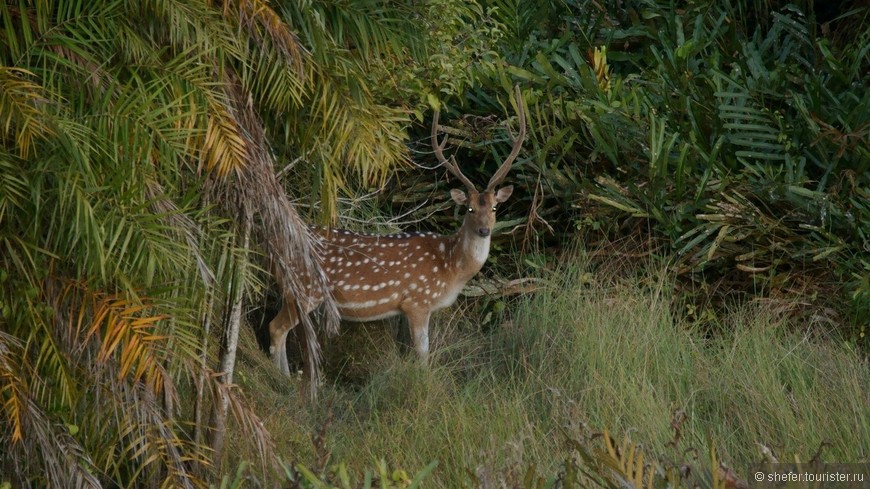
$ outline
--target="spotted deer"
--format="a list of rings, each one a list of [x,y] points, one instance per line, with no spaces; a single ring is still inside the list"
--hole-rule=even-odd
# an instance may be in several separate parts
[[[456,204],[468,207],[461,226],[455,234],[445,236],[432,233],[403,233],[380,235],[363,234],[339,229],[316,229],[321,244],[321,265],[342,319],[357,322],[371,321],[404,314],[408,321],[415,350],[425,364],[429,351],[429,320],[433,312],[452,305],[466,283],[481,269],[487,258],[498,205],[510,197],[513,186],[497,187],[506,176],[519,153],[526,134],[526,120],[518,86],[516,92],[519,132],[512,140],[512,150],[491,179],[483,192],[479,192],[471,181],[460,171],[454,158],[446,159],[443,153],[448,137],[438,143],[439,111],[435,111],[432,124],[432,143],[436,159],[466,186],[466,191],[451,189],[451,197]],[[298,322],[297,309],[308,313],[318,306],[324,297],[316,291],[296,308],[285,305],[269,325],[271,343],[270,353],[276,365],[285,373],[289,373],[285,344],[288,333]]]

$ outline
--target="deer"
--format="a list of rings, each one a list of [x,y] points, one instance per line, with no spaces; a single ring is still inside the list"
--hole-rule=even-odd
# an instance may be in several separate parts
[[[498,205],[508,200],[513,190],[512,184],[496,189],[503,181],[520,152],[526,133],[526,119],[518,85],[515,90],[519,129],[516,137],[508,130],[512,144],[511,152],[493,175],[482,192],[461,172],[454,157],[445,158],[444,151],[448,138],[447,134],[439,143],[439,109],[434,111],[431,132],[433,150],[438,162],[464,184],[466,190],[452,189],[449,195],[457,205],[467,207],[460,229],[451,235],[411,232],[378,235],[359,233],[341,229],[313,228],[320,250],[321,270],[325,275],[329,293],[334,297],[341,319],[353,322],[373,321],[403,314],[408,322],[413,346],[420,361],[427,365],[429,352],[429,323],[432,313],[454,304],[466,283],[480,271],[488,258]],[[275,365],[285,374],[290,374],[286,351],[287,334],[299,323],[299,313],[309,314],[323,301],[323,290],[309,286],[310,295],[293,307],[285,304],[269,325],[270,345],[269,351]],[[310,282],[310,277],[304,275],[301,280]]]

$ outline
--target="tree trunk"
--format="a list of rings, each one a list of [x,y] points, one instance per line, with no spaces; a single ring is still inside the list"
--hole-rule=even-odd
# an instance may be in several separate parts
[[[211,330],[211,316],[214,304],[214,293],[210,286],[207,296],[206,304],[202,316],[201,324],[203,329],[203,336],[202,354],[200,360],[200,371],[196,381],[196,396],[194,410],[194,443],[201,444],[205,442],[206,434],[206,425],[204,424],[206,412],[205,401],[205,388],[208,381],[207,375],[208,353],[208,348]]]
[[[226,418],[229,405],[229,399],[228,388],[232,385],[239,338],[244,284],[243,280],[248,264],[248,257],[251,223],[251,216],[245,215],[242,224],[243,245],[241,258],[235,268],[232,293],[227,295],[227,303],[225,309],[228,313],[224,315],[224,332],[222,337],[218,368],[220,375],[218,382],[223,385],[218,388],[218,398],[212,413],[210,445],[213,451],[213,460],[216,466],[220,464],[226,431]]]

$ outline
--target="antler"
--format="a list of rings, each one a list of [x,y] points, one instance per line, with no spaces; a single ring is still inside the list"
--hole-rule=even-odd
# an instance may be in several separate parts
[[[439,127],[438,123],[440,111],[436,109],[433,117],[432,128],[432,144],[435,155],[441,165],[445,167],[457,178],[464,183],[468,190],[472,190],[476,191],[474,184],[468,178],[462,174],[452,155],[449,161],[444,157],[443,150],[446,146],[448,135],[445,134],[443,141],[438,144],[438,131]]]
[[[476,191],[472,182],[460,171],[455,159],[451,155],[449,160],[444,157],[444,147],[447,146],[447,134],[444,135],[444,140],[438,143],[438,118],[440,111],[435,108],[435,115],[432,116],[432,149],[435,150],[435,156],[440,164],[446,167],[451,173],[463,183],[467,189]]]
[[[518,155],[522,146],[523,141],[526,135],[526,122],[524,108],[520,88],[517,84],[515,87],[515,99],[517,107],[519,120],[519,135],[515,139],[509,128],[508,129],[513,145],[512,151],[490,180],[486,190],[491,191],[502,181],[509,171],[512,164]]]

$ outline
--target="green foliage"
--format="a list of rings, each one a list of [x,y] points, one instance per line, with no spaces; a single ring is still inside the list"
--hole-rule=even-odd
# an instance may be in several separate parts
[[[284,2],[284,14],[316,61],[306,73],[306,91],[293,108],[297,117],[275,119],[276,134],[284,136],[285,152],[294,156],[290,183],[296,188],[313,188],[312,201],[320,206],[322,221],[334,221],[338,216],[338,199],[343,194],[352,194],[359,188],[381,188],[393,171],[409,162],[406,131],[413,115],[420,121],[426,109],[439,105],[442,97],[461,93],[475,83],[474,70],[469,69],[479,57],[496,58],[492,50],[500,32],[498,26],[478,3],[458,0],[439,0],[420,5],[411,3],[355,1],[347,2]]]
[[[254,221],[255,237],[266,251],[305,237],[302,221],[275,221],[287,197],[274,185],[273,157],[300,162],[288,176],[288,184],[319,201],[328,218],[342,189],[377,184],[407,159],[405,130],[412,113],[438,101],[439,94],[458,92],[473,83],[466,66],[489,50],[499,32],[481,7],[469,2],[445,1],[423,6],[390,2],[284,2],[278,12],[262,0],[216,3],[199,1],[131,2],[106,0],[94,2],[0,2],[0,210],[0,401],[2,417],[0,466],[22,486],[77,484],[149,485],[158,480],[180,486],[202,486],[211,467],[201,414],[209,399],[231,395],[234,414],[260,444],[259,460],[267,460],[271,441],[250,411],[209,369],[212,334],[208,326],[220,321],[232,291],[256,292],[260,287],[239,222]],[[197,405],[178,408],[182,392],[197,391]]]
[[[418,69],[404,80],[418,96],[423,95],[424,108],[440,106],[440,98],[446,96],[458,96],[477,83],[476,72],[472,68],[479,59],[490,59],[498,56],[493,50],[502,33],[501,26],[494,20],[492,10],[486,10],[476,2],[457,2],[453,0],[436,0],[427,3],[424,24],[429,31],[427,42],[429,47],[428,56]],[[419,119],[423,120],[422,114],[418,114]]]
[[[308,489],[348,489],[357,488],[370,489],[374,488],[387,489],[417,489],[422,486],[423,482],[437,466],[437,462],[433,462],[418,472],[411,478],[407,472],[399,469],[390,471],[386,463],[381,459],[375,463],[376,471],[367,469],[362,475],[362,480],[357,480],[351,476],[345,464],[340,463],[319,474],[300,464],[292,465],[282,463],[283,475],[283,483],[290,484],[293,488]],[[245,487],[258,487],[266,485],[261,483],[249,473],[249,463],[241,462],[231,480],[229,476],[224,476],[221,481],[220,489],[239,489]]]
[[[359,187],[378,187],[409,158],[407,130],[427,109],[443,105],[462,165],[475,181],[489,175],[511,146],[498,113],[513,124],[511,86],[520,81],[532,131],[512,176],[521,191],[502,212],[501,230],[525,224],[527,246],[538,230],[552,231],[554,244],[570,243],[578,235],[649,233],[663,255],[674,254],[673,271],[704,286],[722,278],[733,289],[777,299],[798,292],[805,301],[779,300],[787,308],[845,297],[856,324],[870,315],[868,116],[866,7],[856,7],[819,26],[811,1],[803,7],[782,1],[693,2],[675,7],[670,1],[634,0],[611,5],[585,0],[548,2],[439,0],[428,2],[312,1],[292,2],[188,0],[19,2],[0,2],[0,428],[0,469],[13,485],[205,486],[212,462],[195,408],[180,401],[192,390],[204,401],[230,394],[234,414],[262,460],[270,460],[271,439],[245,404],[210,371],[211,324],[220,321],[229,291],[262,289],[237,222],[271,223],[286,233],[258,236],[262,245],[304,235],[302,222],[269,221],[285,196],[274,183],[273,157],[285,162],[286,185],[318,204],[324,220],[335,216],[338,197]],[[798,453],[831,437],[836,456],[858,458],[866,426],[866,361],[850,350],[828,349],[794,336],[778,317],[698,314],[724,333],[713,341],[689,327],[674,328],[672,297],[625,295],[586,301],[595,276],[576,283],[519,308],[499,300],[470,333],[448,328],[439,340],[444,367],[421,373],[386,354],[356,363],[380,372],[354,392],[333,392],[354,410],[339,420],[344,438],[365,430],[368,438],[336,449],[348,466],[287,473],[297,484],[355,485],[348,473],[370,474],[384,484],[413,485],[435,468],[430,465],[413,478],[379,463],[373,473],[352,465],[394,454],[389,466],[422,467],[436,459],[453,471],[443,479],[462,484],[468,459],[481,459],[482,470],[513,475],[514,459],[535,460],[542,473],[553,474],[560,447],[547,438],[582,405],[596,426],[647,430],[641,438],[661,446],[670,433],[660,415],[677,405],[695,406],[698,421],[725,445],[721,453],[745,463],[754,454],[750,440],[767,440]],[[427,226],[445,227],[457,217],[433,171],[404,177],[395,204],[426,202]],[[546,270],[553,255],[548,249],[527,260],[535,270]],[[839,322],[826,308],[812,320]],[[525,452],[505,456],[504,446],[525,446]],[[230,486],[249,480],[241,468]],[[504,317],[525,327],[501,328]],[[456,107],[481,116],[459,117]]]
[[[734,471],[718,463],[715,448],[711,448],[709,460],[700,461],[687,457],[683,460],[673,460],[662,463],[651,456],[642,444],[633,441],[627,435],[621,443],[612,437],[606,428],[602,433],[597,433],[594,439],[580,440],[568,437],[567,443],[572,447],[571,456],[561,465],[557,474],[546,478],[539,475],[535,466],[530,466],[517,486],[523,489],[549,489],[559,487],[569,489],[594,487],[612,489],[623,488],[640,489],[665,488],[672,489],[683,488],[716,489],[746,485],[746,481],[740,479]],[[475,487],[486,487],[478,480],[474,480]]]
[[[860,323],[870,312],[866,253],[870,223],[867,204],[870,185],[870,92],[866,82],[867,48],[870,42],[866,6],[850,10],[821,30],[801,7],[773,2],[697,2],[676,8],[669,2],[640,0],[604,8],[596,2],[569,2],[571,8],[525,2],[523,7],[500,1],[496,17],[510,33],[504,39],[502,60],[483,60],[476,65],[482,85],[468,93],[480,113],[500,113],[504,106],[493,96],[519,80],[530,115],[531,137],[513,175],[530,192],[510,204],[529,213],[528,225],[543,231],[556,229],[558,241],[569,240],[578,230],[591,236],[605,232],[612,238],[646,228],[662,254],[675,255],[674,270],[700,284],[724,280],[730,290],[773,297],[798,292],[812,302],[823,296],[848,304],[846,322]],[[855,29],[852,36],[835,36],[837,30]],[[493,150],[483,158],[497,161],[499,152]],[[479,159],[479,150],[469,157],[459,153],[460,159]]]
[[[348,489],[360,487],[366,489],[376,488],[387,489],[417,489],[422,486],[423,482],[437,466],[438,462],[433,462],[417,472],[412,479],[407,472],[399,469],[390,471],[383,459],[376,463],[376,471],[366,470],[362,476],[362,481],[354,481],[350,475],[345,464],[339,463],[323,474],[318,475],[302,465],[297,465],[293,468],[285,466],[286,480],[297,487],[317,489]]]
[[[0,470],[19,487],[172,485],[178,487],[204,487],[213,457],[204,435],[209,422],[201,416],[212,398],[228,396],[235,418],[260,445],[258,461],[268,461],[271,440],[247,405],[210,370],[213,333],[208,327],[224,316],[225,291],[255,291],[259,285],[245,259],[247,246],[235,226],[243,210],[258,209],[257,222],[269,221],[269,210],[255,204],[267,201],[276,212],[287,210],[251,168],[262,168],[265,144],[254,104],[264,118],[291,111],[305,93],[304,72],[310,60],[285,23],[263,2],[223,2],[220,8],[202,1],[134,2],[109,1],[0,2],[0,313]],[[282,228],[291,236],[305,236],[300,223]],[[198,393],[196,407],[180,401],[192,392]],[[254,198],[238,189],[257,190]],[[234,208],[229,220],[221,213]]]

